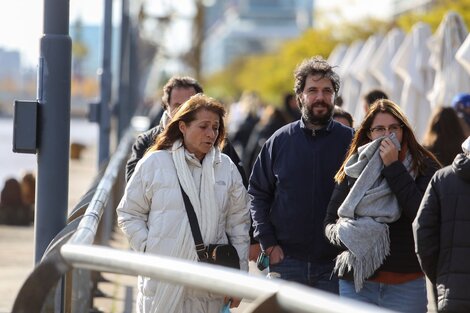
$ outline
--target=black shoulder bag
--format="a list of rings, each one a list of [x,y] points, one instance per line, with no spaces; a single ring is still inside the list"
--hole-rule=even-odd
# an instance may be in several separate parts
[[[181,190],[190,225],[196,248],[199,261],[233,268],[240,269],[239,256],[234,246],[229,243],[227,244],[210,244],[207,248],[203,242],[196,214],[188,196],[180,185]]]

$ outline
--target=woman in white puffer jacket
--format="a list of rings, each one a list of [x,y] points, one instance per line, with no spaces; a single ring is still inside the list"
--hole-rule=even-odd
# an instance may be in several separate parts
[[[195,261],[198,259],[181,191],[180,184],[189,198],[196,213],[202,236],[205,245],[230,242],[237,250],[240,260],[240,269],[248,271],[249,230],[250,225],[249,210],[249,199],[238,170],[231,160],[219,150],[223,143],[225,136],[224,117],[225,111],[222,105],[213,99],[198,93],[182,105],[162,134],[158,136],[155,143],[138,164],[134,173],[117,208],[118,224],[127,237],[133,249],[139,252],[163,255]],[[223,305],[224,297],[199,290],[195,290],[145,277],[139,277],[138,286],[137,311],[143,313],[163,312],[168,313],[205,312],[218,313]],[[233,300],[232,307],[238,306],[240,300]]]

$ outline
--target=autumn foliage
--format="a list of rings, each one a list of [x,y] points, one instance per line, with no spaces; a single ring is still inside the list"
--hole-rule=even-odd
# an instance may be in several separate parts
[[[250,90],[257,91],[265,102],[279,106],[283,95],[286,91],[291,91],[293,87],[293,71],[296,65],[301,62],[304,58],[316,55],[320,55],[327,58],[338,42],[348,44],[358,39],[366,39],[375,32],[385,34],[394,27],[400,27],[407,33],[417,21],[422,21],[428,23],[433,31],[437,29],[444,16],[450,9],[461,15],[466,23],[470,26],[470,0],[438,0],[427,12],[414,12],[403,15],[394,20],[386,21],[373,18],[369,18],[353,23],[344,23],[332,25],[325,24],[320,28],[311,28],[297,38],[284,42],[278,51],[265,54],[245,56],[238,59],[221,71],[203,78],[206,92],[227,102],[238,98],[243,90]]]

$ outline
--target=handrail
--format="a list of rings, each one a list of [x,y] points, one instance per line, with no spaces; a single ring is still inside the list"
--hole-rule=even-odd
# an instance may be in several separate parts
[[[390,313],[391,311],[348,299],[339,300],[338,296],[322,291],[304,286],[300,284],[277,279],[272,280],[247,274],[240,271],[208,264],[188,261],[164,256],[150,255],[129,251],[124,251],[105,247],[89,246],[67,243],[61,247],[61,254],[67,262],[76,267],[128,275],[141,275],[154,278],[172,283],[180,284],[194,288],[202,289],[219,294],[229,295],[250,300],[275,296],[279,307],[290,312],[301,312],[310,313],[314,312],[331,313],[347,312],[356,313]]]
[[[60,247],[68,243],[78,243],[84,245],[90,245],[94,242],[100,220],[106,205],[110,196],[109,196],[115,182],[121,166],[126,160],[131,145],[135,139],[134,130],[130,127],[124,135],[110,161],[83,216],[79,218],[75,217],[51,242],[45,252],[41,261],[35,268],[23,284],[15,300],[13,307],[12,312],[17,313],[24,313],[40,312],[48,294],[51,289],[64,274],[70,270],[70,266],[66,262],[60,254]]]
[[[135,139],[132,128],[126,132],[116,151],[113,155],[108,165],[104,174],[97,187],[93,197],[91,200],[75,233],[69,241],[70,243],[83,244],[92,244],[94,240],[100,219],[109,197],[110,191],[111,191],[122,163],[126,160],[128,154],[129,148]]]

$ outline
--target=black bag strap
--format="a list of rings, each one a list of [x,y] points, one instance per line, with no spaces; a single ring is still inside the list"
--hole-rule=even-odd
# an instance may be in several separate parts
[[[196,214],[188,196],[185,192],[180,183],[180,188],[182,193],[183,199],[188,217],[196,248],[196,250],[199,260],[203,260],[207,258],[207,251],[203,241],[201,233]]]

